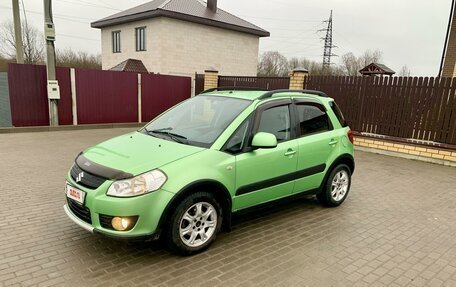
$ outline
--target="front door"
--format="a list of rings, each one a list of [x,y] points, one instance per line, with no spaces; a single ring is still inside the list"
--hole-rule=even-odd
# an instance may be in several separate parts
[[[267,104],[263,107],[259,107],[252,130],[252,136],[258,132],[266,132],[274,134],[278,142],[277,148],[248,150],[236,156],[236,193],[233,202],[233,209],[238,210],[256,205],[279,198],[291,195],[294,187],[294,177],[297,165],[298,155],[298,147],[294,132],[290,110],[290,103],[282,102],[275,105]]]

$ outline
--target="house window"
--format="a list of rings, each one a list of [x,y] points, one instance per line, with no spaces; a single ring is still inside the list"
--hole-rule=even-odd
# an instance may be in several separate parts
[[[113,53],[120,53],[121,51],[121,46],[120,31],[116,31],[112,32],[112,39]]]
[[[145,31],[146,33],[146,27],[140,27],[135,29],[136,33],[136,51],[146,51],[146,36]]]

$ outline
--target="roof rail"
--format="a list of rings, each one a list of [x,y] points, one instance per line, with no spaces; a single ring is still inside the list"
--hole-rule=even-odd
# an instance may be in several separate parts
[[[200,93],[201,94],[217,91],[269,91],[269,90],[257,87],[250,87],[232,86],[223,86],[221,87],[220,87],[208,89]]]
[[[261,100],[269,98],[276,94],[283,93],[287,93],[292,92],[299,93],[316,95],[322,97],[328,97],[328,95],[323,92],[314,90],[296,90],[282,89],[280,90],[276,90],[270,91],[260,96],[258,99]]]

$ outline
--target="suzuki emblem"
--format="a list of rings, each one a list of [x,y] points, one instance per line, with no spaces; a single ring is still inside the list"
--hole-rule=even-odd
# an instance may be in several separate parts
[[[78,183],[82,180],[84,176],[84,172],[80,172],[82,173],[79,173],[76,179],[76,183],[77,181]]]

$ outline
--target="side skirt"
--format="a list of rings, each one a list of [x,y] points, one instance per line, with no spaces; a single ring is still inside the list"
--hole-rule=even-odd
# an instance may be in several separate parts
[[[232,214],[233,219],[235,219],[243,215],[249,214],[260,211],[263,211],[272,207],[281,205],[285,205],[294,201],[313,195],[317,194],[320,189],[318,188],[317,188],[309,190],[293,194],[289,196],[277,199],[267,202],[254,206],[245,208],[234,212]]]

